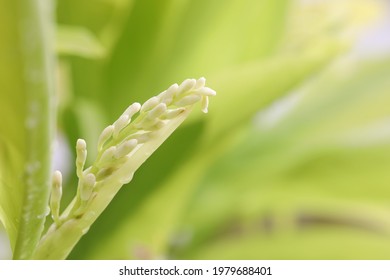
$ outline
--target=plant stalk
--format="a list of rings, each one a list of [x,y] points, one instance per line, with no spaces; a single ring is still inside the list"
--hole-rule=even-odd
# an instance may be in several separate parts
[[[54,25],[52,0],[17,0],[17,11],[19,20],[20,42],[20,47],[23,59],[24,81],[23,89],[26,96],[26,113],[25,126],[27,138],[26,143],[27,151],[25,167],[23,171],[25,188],[23,206],[21,211],[20,220],[14,255],[14,259],[27,259],[31,258],[43,232],[45,219],[48,213],[48,201],[50,188],[52,140],[55,129],[54,94],[54,65],[55,57],[53,47],[53,29]]]

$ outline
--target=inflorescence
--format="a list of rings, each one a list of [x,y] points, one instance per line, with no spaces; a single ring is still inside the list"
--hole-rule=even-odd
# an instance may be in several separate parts
[[[106,127],[102,132],[98,141],[98,153],[95,162],[89,167],[84,169],[87,156],[87,147],[86,142],[82,139],[78,140],[76,146],[76,172],[79,179],[78,187],[76,197],[70,211],[60,217],[60,202],[62,194],[62,176],[59,171],[55,171],[53,178],[50,205],[53,220],[58,228],[65,221],[75,215],[82,215],[91,199],[99,190],[101,185],[100,182],[111,176],[128,162],[141,146],[145,144],[159,136],[159,132],[186,111],[192,108],[194,104],[200,102],[202,111],[207,114],[208,108],[209,97],[216,95],[215,91],[205,86],[205,78],[197,79],[188,79],[179,84],[174,84],[166,90],[158,95],[151,98],[142,105],[138,103],[131,104],[117,120],[113,124]],[[131,176],[122,180],[123,184],[129,182],[132,177],[132,173]]]

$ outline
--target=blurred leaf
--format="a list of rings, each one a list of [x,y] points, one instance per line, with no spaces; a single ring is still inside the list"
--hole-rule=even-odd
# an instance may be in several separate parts
[[[389,254],[390,244],[388,236],[374,233],[360,232],[355,230],[334,228],[330,227],[326,228],[318,227],[320,228],[308,229],[287,233],[279,235],[255,234],[236,239],[227,238],[218,241],[214,244],[208,244],[189,254],[179,256],[183,259],[258,259],[296,259],[301,260],[316,259],[333,260],[352,259],[357,260],[362,259],[366,260],[389,259]]]
[[[11,4],[6,1],[1,1],[1,11],[8,11],[0,16],[4,28],[0,29],[0,34],[2,38],[0,64],[0,82],[2,99],[0,114],[3,120],[0,124],[0,151],[1,155],[0,164],[0,203],[1,207],[0,214],[9,236],[15,259],[29,259],[42,233],[44,220],[47,214],[47,205],[49,186],[51,162],[50,145],[53,128],[53,118],[51,106],[52,82],[52,73],[51,69],[53,58],[49,43],[50,39],[52,23],[51,18],[52,7],[49,2],[45,4],[34,1],[22,4],[19,0]]]
[[[221,134],[225,134],[233,130],[239,125],[247,122],[256,112],[298,85],[314,74],[330,62],[340,51],[340,47],[334,42],[328,42],[328,45],[321,46],[316,49],[301,53],[279,54],[262,61],[253,63],[250,65],[242,67],[237,67],[230,71],[220,74],[212,80],[216,83],[214,87],[217,91],[219,100],[210,105],[210,120],[208,124],[208,133],[207,137],[221,137]]]
[[[255,216],[279,211],[280,205],[288,203],[293,196],[302,196],[303,201],[309,202],[318,196],[340,198],[346,199],[345,203],[355,200],[371,203],[375,201],[387,201],[390,194],[389,184],[390,178],[387,171],[390,168],[389,122],[381,119],[389,116],[390,100],[387,93],[390,88],[390,84],[387,78],[389,71],[388,63],[381,62],[374,64],[362,64],[346,76],[337,75],[338,71],[329,71],[313,82],[292,110],[288,111],[278,120],[268,124],[262,123],[261,130],[249,129],[246,140],[241,141],[230,154],[223,157],[208,171],[194,200],[183,221],[182,229],[188,231],[194,236],[189,248],[193,248],[206,241],[228,223],[236,219],[240,220],[249,213]],[[338,77],[329,78],[329,73]],[[329,204],[325,209],[333,209]],[[329,80],[335,81],[329,86]],[[350,80],[357,81],[351,85]]]
[[[232,2],[222,8],[229,11],[226,15],[220,10],[212,17],[205,17],[205,21],[213,21],[204,34],[195,29],[194,21],[188,21],[202,9],[206,14],[216,11],[218,7],[211,3],[188,3],[195,6],[191,9],[179,1],[166,1],[152,7],[145,2],[140,1],[135,3],[128,25],[109,66],[109,88],[114,89],[113,94],[107,95],[104,100],[114,108],[123,107],[124,99],[129,100],[128,94],[140,100],[144,99],[147,91],[156,87],[171,76],[167,68],[155,74],[151,69],[158,69],[160,65],[159,60],[169,63],[164,56],[172,55],[172,63],[186,65],[185,68],[214,73],[214,78],[210,77],[211,85],[219,94],[215,99],[216,106],[214,115],[207,116],[213,121],[207,131],[214,136],[222,132],[227,133],[229,128],[238,127],[254,115],[256,111],[291,89],[323,67],[340,52],[339,46],[334,41],[324,46],[319,46],[301,54],[291,53],[278,53],[270,58],[260,60],[261,57],[274,51],[270,48],[266,50],[259,48],[250,55],[259,60],[249,63],[242,63],[249,61],[248,57],[236,57],[243,54],[243,50],[231,49],[229,55],[219,51],[225,49],[226,45],[235,35],[237,40],[257,40],[257,36],[249,38],[246,32],[244,36],[240,27],[235,27],[231,32],[224,34],[226,40],[214,41],[208,32],[216,32],[231,20],[228,15],[238,16],[236,9],[248,9],[250,7]],[[209,163],[228,146],[224,144],[214,151],[197,150],[196,157],[187,158],[182,167],[174,170],[174,174],[167,174],[168,181],[159,181],[157,176],[154,182],[159,188],[147,194],[143,200],[138,202],[140,208],[126,214],[121,213],[122,220],[118,220],[117,227],[112,229],[107,237],[100,230],[99,239],[107,238],[104,246],[91,248],[93,252],[86,252],[82,241],[76,258],[103,258],[103,255],[113,258],[137,257],[133,249],[139,245],[146,246],[152,255],[164,254],[169,244],[172,232],[181,214]],[[284,7],[286,1],[263,1],[256,6],[256,12],[251,13],[252,18],[244,22],[242,28],[249,28],[255,35],[254,26],[280,30],[266,33],[274,48],[282,33],[281,24],[284,13],[277,13],[278,8]],[[203,42],[209,46],[202,49],[209,62],[205,65],[192,53],[200,50],[194,47]],[[267,25],[259,20],[258,15],[269,12],[278,16],[271,20],[275,27]],[[171,52],[182,44],[193,42],[194,46],[184,48],[188,53],[188,57],[180,59],[180,54],[183,50]],[[175,28],[184,26],[177,23],[181,20],[195,31],[175,34]],[[177,142],[171,149],[169,153],[172,158],[177,153],[177,146],[188,146],[186,142]],[[124,212],[122,207],[114,200],[112,207]],[[165,165],[166,158],[157,158],[160,166]],[[167,209],[167,197],[175,197]],[[178,43],[174,44],[169,38],[177,38]],[[147,189],[147,184],[140,181],[140,185]],[[177,72],[174,76],[180,77],[185,74]],[[114,212],[109,216],[103,216],[102,219],[110,219]],[[144,22],[147,13],[151,21]],[[139,31],[139,25],[144,26],[144,32]],[[222,70],[229,60],[228,70]],[[91,240],[86,237],[86,243],[93,244]],[[163,218],[159,209],[165,209]],[[128,51],[128,45],[132,45],[132,52]],[[248,46],[244,43],[238,45],[243,48]],[[231,132],[234,136],[237,131],[231,128]],[[263,46],[260,40],[254,43]],[[130,196],[138,193],[129,191]],[[155,172],[156,166],[148,172]],[[182,182],[189,182],[185,188]],[[243,93],[248,95],[238,99]],[[208,155],[204,157],[198,155],[203,153]],[[177,67],[168,67],[179,71]],[[151,57],[143,57],[150,53]],[[102,225],[108,223],[101,220]],[[225,59],[217,61],[218,57]],[[201,20],[202,25],[207,24]]]
[[[0,34],[2,43],[0,45],[0,100],[1,98],[0,108],[0,148],[0,218],[6,229],[14,249],[20,217],[20,213],[23,199],[23,186],[22,173],[24,161],[26,160],[26,144],[24,140],[26,138],[25,123],[25,111],[20,109],[26,107],[26,99],[24,95],[19,94],[23,89],[23,72],[21,54],[21,50],[17,47],[20,43],[16,24],[13,23],[17,20],[17,11],[15,5],[8,1],[0,1]]]
[[[258,59],[273,51],[283,33],[285,12],[288,2],[284,0],[272,1],[260,1],[256,3],[252,1],[225,1],[222,5],[218,2],[204,0],[200,1],[192,1],[172,0],[162,1],[150,0],[148,1],[135,1],[128,21],[122,36],[113,52],[112,59],[107,66],[107,86],[110,91],[111,95],[106,97],[105,102],[110,97],[110,110],[114,113],[131,94],[134,100],[144,101],[151,92],[156,92],[170,84],[185,78],[205,76],[207,78],[225,68],[241,65],[254,59]]]
[[[83,57],[88,58],[101,58],[105,55],[105,50],[97,38],[89,31],[85,28],[81,27],[63,26],[57,26],[56,43],[56,50],[59,55],[74,55]]]
[[[75,101],[73,101],[73,106],[67,109],[65,113],[63,122],[68,135],[71,146],[74,146],[79,138],[85,139],[88,144],[88,163],[93,162],[96,156],[97,152],[97,138],[100,133],[107,125],[105,113],[103,109],[99,106],[90,101],[88,101],[82,98],[79,98]]]
[[[332,208],[335,199],[340,198],[346,205],[354,199],[362,201],[363,206],[384,196],[388,179],[386,174],[388,149],[386,137],[366,137],[370,147],[362,149],[363,144],[353,138],[388,127],[380,121],[388,114],[388,87],[386,62],[372,66],[347,63],[344,69],[359,69],[359,73],[347,73],[333,68],[319,78],[315,76],[344,50],[340,43],[346,29],[354,28],[347,18],[334,18],[328,3],[325,17],[306,11],[295,2],[283,0],[271,1],[225,1],[223,5],[215,1],[150,0],[142,1],[101,1],[91,17],[83,16],[93,4],[86,1],[61,1],[60,23],[84,26],[100,37],[109,50],[104,60],[94,61],[77,58],[69,60],[72,65],[75,100],[91,101],[98,108],[103,108],[110,122],[131,102],[143,101],[171,83],[190,77],[205,76],[212,87],[217,90],[218,96],[211,101],[210,114],[203,118],[197,114],[166,143],[141,168],[130,185],[122,190],[80,243],[71,258],[155,258],[218,255],[205,247],[215,248],[229,241],[222,236],[222,241],[213,238],[230,223],[254,222],[260,217],[277,212],[284,219],[284,206],[300,195],[306,204],[324,196],[328,198],[323,208]],[[261,118],[256,129],[248,128],[248,123],[257,112],[303,85],[302,92],[293,95],[293,102],[286,111],[270,106],[268,118]],[[250,234],[239,239],[226,251],[228,255],[252,256],[240,245],[263,244],[268,236],[255,236]],[[359,240],[374,244],[376,240],[353,229],[347,229]],[[68,128],[77,123],[75,111],[80,111],[70,107],[72,121],[66,121]],[[67,132],[70,138],[76,139],[83,131],[74,132],[74,127]],[[283,246],[289,246],[282,237],[277,253],[283,257]],[[306,235],[315,240],[322,240],[325,236],[310,232]],[[338,242],[343,242],[343,230],[337,238],[337,232],[328,229]],[[307,35],[304,26],[316,26]],[[297,20],[298,25],[290,27],[290,18]],[[299,204],[293,204],[290,211],[299,211]],[[81,13],[71,13],[80,3]],[[367,185],[371,182],[376,185],[371,193]],[[116,21],[112,7],[120,14]],[[325,247],[323,256],[332,254]],[[281,116],[272,116],[276,111],[282,111]],[[367,220],[378,218],[374,213]],[[122,11],[117,7],[126,2]],[[309,207],[308,211],[314,211],[316,207]],[[312,253],[304,250],[307,257]],[[291,255],[298,252],[292,248]],[[352,142],[356,149],[349,147]]]

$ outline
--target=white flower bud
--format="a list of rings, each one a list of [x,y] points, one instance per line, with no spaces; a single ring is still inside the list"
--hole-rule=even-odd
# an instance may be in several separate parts
[[[179,86],[176,83],[171,86],[165,91],[163,92],[159,95],[161,102],[165,103],[166,105],[170,105],[172,102],[173,98],[175,94],[178,90]]]
[[[166,112],[167,108],[167,107],[165,103],[161,103],[156,106],[156,107],[149,111],[147,116],[148,116],[149,119],[154,119],[160,117],[162,114]]]
[[[94,174],[90,173],[86,175],[85,175],[80,186],[79,193],[81,201],[88,201],[92,194],[94,186],[96,182],[96,178]]]
[[[198,94],[208,96],[214,96],[216,95],[216,91],[212,90],[213,89],[206,87],[204,87],[199,89],[195,92]]]
[[[146,112],[152,109],[160,103],[159,97],[155,96],[156,97],[153,97],[148,100],[143,104],[141,108],[141,112]]]
[[[78,139],[77,141],[76,148],[76,171],[78,178],[81,178],[87,156],[86,142],[82,139]]]
[[[204,77],[202,77],[200,78],[196,81],[195,89],[194,87],[195,91],[196,90],[204,87],[206,82],[206,79]]]
[[[115,153],[116,152],[116,148],[117,147],[113,146],[104,151],[100,159],[100,163],[103,165],[112,161]]]
[[[182,113],[187,109],[184,108],[179,108],[175,109],[168,110],[159,118],[164,119],[168,119],[166,120],[172,119],[176,117]]]
[[[201,103],[201,108],[202,112],[207,113],[208,113],[208,107],[209,101],[208,96],[202,96]]]
[[[114,157],[117,159],[121,158],[127,155],[128,154],[137,146],[138,142],[136,139],[131,139],[127,141],[126,141],[118,146],[115,152]]]
[[[193,94],[194,95],[189,95],[184,97],[175,103],[175,105],[179,107],[181,106],[185,106],[192,105],[201,100],[201,97],[202,96]]]
[[[125,111],[122,115],[128,115],[130,120],[132,116],[133,116],[140,111],[141,107],[141,104],[136,102],[136,103],[131,104]]]
[[[114,122],[113,127],[114,125],[113,138],[117,138],[117,137],[122,129],[126,127],[130,122],[130,119],[128,115],[121,115],[119,119],[118,120]]]
[[[102,132],[99,137],[98,142],[98,151],[100,151],[103,147],[104,145],[112,135],[114,131],[114,127],[115,126],[111,125],[107,127],[106,127]]]
[[[177,94],[176,94],[178,97],[182,95],[183,95],[191,90],[196,84],[196,80],[194,79],[186,79],[186,80],[182,82],[177,91]]]

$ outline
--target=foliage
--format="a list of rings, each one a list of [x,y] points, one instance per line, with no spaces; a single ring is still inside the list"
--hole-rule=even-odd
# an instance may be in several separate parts
[[[122,188],[70,254],[72,259],[130,259],[153,258],[204,259],[371,259],[389,258],[390,247],[389,192],[389,88],[390,57],[364,60],[348,55],[358,37],[358,30],[379,15],[380,3],[373,1],[316,1],[314,5],[295,0],[229,1],[137,0],[94,1],[57,0],[57,65],[58,133],[66,136],[70,146],[74,146],[78,138],[86,139],[89,147],[96,147],[100,132],[117,118],[133,101],[143,102],[170,85],[189,77],[207,77],[208,85],[218,92],[209,107],[209,114],[203,115],[197,109],[135,173],[133,180]],[[25,127],[29,104],[23,71],[25,63],[19,49],[27,42],[20,42],[16,23],[19,18],[20,1],[0,0],[0,27],[1,45],[0,82],[1,90],[0,119],[0,218],[8,233],[16,258],[29,258],[36,243],[23,237],[32,232],[39,237],[42,231],[27,227],[22,213],[29,191],[24,177],[30,154],[39,147],[48,150],[48,145],[29,141],[34,134]],[[63,206],[71,201],[77,191],[77,172],[73,170],[63,180]],[[88,150],[87,166],[94,162],[97,153],[94,148]],[[53,222],[48,216],[46,229]],[[62,163],[74,169],[73,163]],[[6,7],[16,12],[5,13]]]

